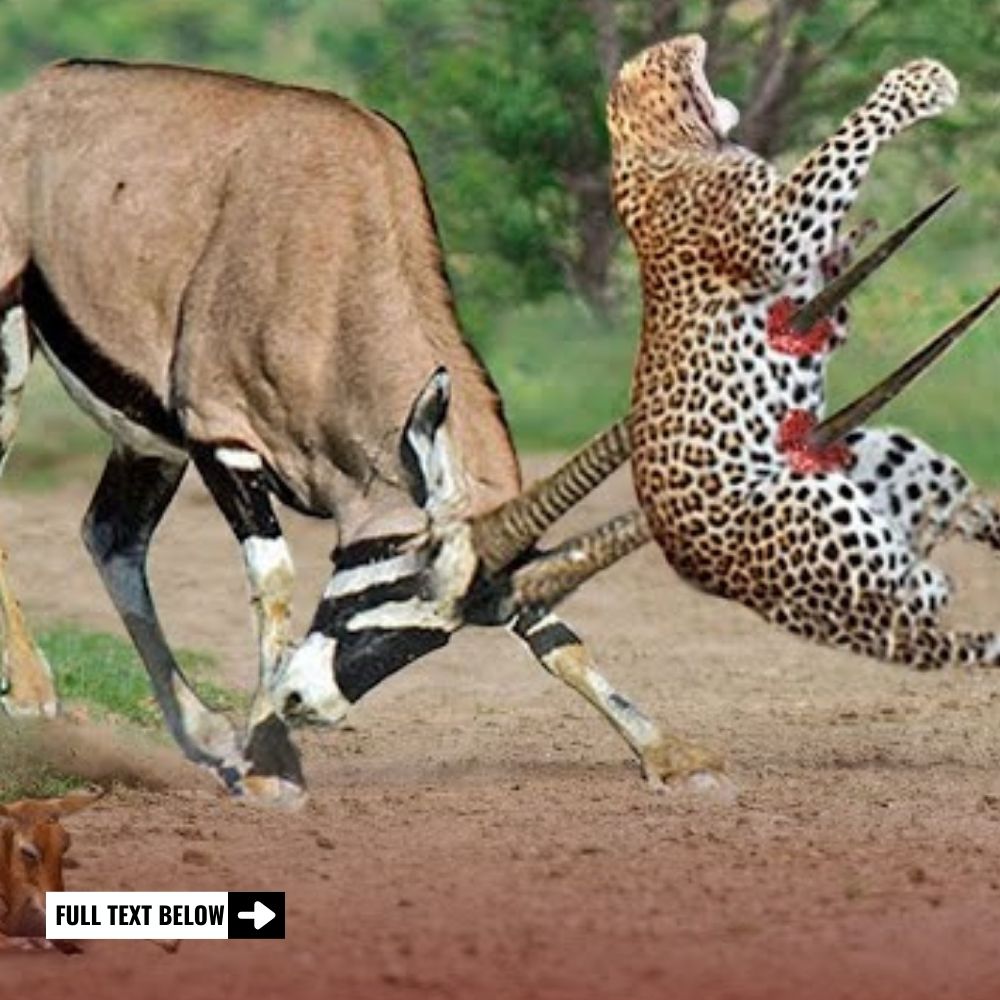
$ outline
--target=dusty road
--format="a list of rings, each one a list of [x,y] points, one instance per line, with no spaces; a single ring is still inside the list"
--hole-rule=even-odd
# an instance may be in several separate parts
[[[745,611],[695,593],[677,581],[654,550],[646,550],[587,587],[563,609],[589,640],[610,677],[664,723],[725,751],[740,794],[736,803],[647,791],[624,747],[585,703],[541,672],[506,635],[471,631],[369,695],[342,731],[303,738],[312,802],[300,815],[261,813],[219,799],[196,773],[170,793],[121,792],[72,821],[79,869],[69,873],[70,889],[285,889],[289,936],[284,943],[186,942],[175,956],[143,943],[93,943],[82,957],[16,956],[0,965],[0,997],[190,1000],[268,996],[365,1000],[417,997],[596,1000],[854,1000],[997,1000],[1000,989],[1000,675],[915,674],[814,647],[772,630]],[[173,642],[217,651],[229,681],[249,685],[255,665],[237,547],[199,489],[189,484],[164,525],[153,556],[154,579]],[[0,521],[23,602],[35,620],[69,619],[117,631],[114,616],[76,539],[87,491],[70,487],[51,497],[3,496]],[[997,562],[990,554],[955,544],[941,557],[963,585],[955,619],[999,626]],[[330,525],[285,518],[303,580],[298,612],[304,621],[321,584],[333,539]],[[628,482],[620,477],[572,523],[590,521],[630,503]]]

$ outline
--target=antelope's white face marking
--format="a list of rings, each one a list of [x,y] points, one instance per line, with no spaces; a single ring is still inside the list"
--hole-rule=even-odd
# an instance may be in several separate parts
[[[347,631],[358,632],[373,629],[387,630],[422,629],[440,629],[449,630],[455,627],[454,617],[436,602],[414,597],[404,601],[388,602],[358,613],[350,618],[346,625]]]
[[[248,449],[225,447],[218,447],[214,453],[215,459],[222,464],[231,469],[242,471],[260,471],[263,467],[263,461],[257,453]]]
[[[458,522],[447,527],[439,526],[413,556],[417,567],[429,556],[433,561],[419,569],[422,578],[415,582],[416,593],[401,600],[384,602],[361,610],[347,620],[346,629],[355,633],[370,629],[435,629],[450,632],[460,627],[463,621],[457,605],[468,593],[479,564],[471,539],[471,530],[465,522]],[[388,561],[379,565],[387,572],[391,569]],[[400,572],[399,580],[411,574]]]
[[[390,673],[413,658],[415,648],[424,652],[443,644],[464,622],[460,603],[470,588],[478,566],[468,525],[461,522],[446,526],[438,525],[424,535],[368,539],[353,543],[338,553],[344,568],[335,569],[318,608],[310,634],[279,669],[269,694],[276,711],[287,718],[333,723],[341,720],[350,702],[337,683],[338,677],[353,700],[370,671]]]
[[[418,572],[422,566],[419,552],[411,551],[381,561],[334,572],[323,593],[325,599],[334,599],[359,594],[374,586],[389,584]]]
[[[472,545],[471,530],[466,522],[458,521],[447,525],[438,525],[425,535],[414,537],[401,552],[361,565],[335,570],[324,592],[324,601],[339,602],[344,611],[342,626],[346,631],[359,632],[369,629],[437,629],[452,632],[463,624],[457,605],[468,592],[480,563]],[[395,584],[408,589],[395,599],[383,597],[377,590]],[[373,592],[371,601],[364,600],[367,591]]]
[[[312,632],[292,654],[277,673],[270,691],[272,703],[280,714],[299,715],[307,717],[309,721],[335,725],[343,720],[350,705],[334,681],[334,664],[335,640],[319,632]]]

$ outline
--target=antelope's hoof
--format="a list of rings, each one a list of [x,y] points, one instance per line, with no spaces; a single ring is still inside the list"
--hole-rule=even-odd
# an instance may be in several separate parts
[[[697,794],[721,798],[727,802],[735,799],[737,791],[733,782],[725,775],[723,758],[717,753],[676,737],[668,737],[658,744],[646,749],[640,757],[644,778],[653,791],[690,791]]]
[[[290,811],[296,811],[304,807],[309,796],[304,788],[286,779],[275,776],[246,775],[241,780],[238,786],[232,789],[240,802],[255,806],[274,808]]]
[[[725,773],[718,771],[701,771],[686,776],[680,779],[675,779],[665,786],[661,786],[661,790],[669,792],[676,792],[689,793],[696,796],[713,800],[727,805],[735,802],[738,798],[739,790],[736,784]]]

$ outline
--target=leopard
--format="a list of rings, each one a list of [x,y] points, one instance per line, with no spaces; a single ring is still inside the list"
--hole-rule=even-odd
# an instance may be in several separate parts
[[[937,116],[956,103],[959,85],[945,65],[924,57],[887,72],[869,97],[783,177],[771,163],[728,138],[740,118],[735,105],[712,91],[705,74],[706,43],[695,34],[656,43],[625,63],[613,82],[607,101],[612,200],[638,261],[642,300],[642,327],[632,382],[631,440],[633,484],[654,538],[673,569],[703,591],[741,603],[797,636],[925,670],[953,665],[1000,666],[1000,636],[994,631],[946,628],[940,616],[952,597],[952,581],[928,557],[940,539],[957,532],[1000,551],[1000,514],[956,462],[902,431],[862,428],[823,450],[806,447],[808,429],[823,415],[827,359],[847,337],[848,316],[842,310],[793,341],[786,326],[790,311],[817,293],[847,263],[867,229],[840,234],[877,150],[916,122]]]

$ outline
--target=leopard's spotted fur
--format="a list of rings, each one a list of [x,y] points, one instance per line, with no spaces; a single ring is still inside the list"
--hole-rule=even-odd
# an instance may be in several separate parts
[[[724,138],[735,117],[732,106],[715,98],[703,74],[705,46],[698,36],[686,36],[651,47],[623,67],[608,101],[615,204],[640,260],[644,307],[643,331],[633,384],[633,468],[637,492],[655,536],[668,559],[682,574],[714,593],[738,600],[797,633],[873,655],[929,667],[955,662],[1000,664],[1000,638],[993,633],[945,631],[936,618],[949,593],[948,580],[924,558],[936,538],[956,526],[1000,549],[1000,519],[990,505],[972,495],[967,479],[954,463],[904,435],[867,430],[851,437],[845,468],[811,474],[795,471],[782,444],[782,424],[794,408],[821,409],[826,355],[844,336],[846,316],[839,316],[828,338],[804,358],[774,350],[766,332],[769,312],[781,296],[790,294],[802,301],[817,291],[845,249],[837,234],[877,148],[900,130],[953,104],[958,91],[953,77],[941,64],[922,59],[888,73],[868,101],[848,117],[838,131],[784,179],[765,161]]]

